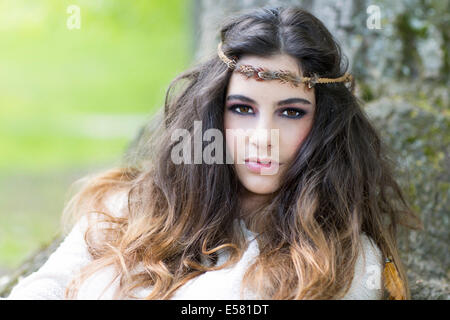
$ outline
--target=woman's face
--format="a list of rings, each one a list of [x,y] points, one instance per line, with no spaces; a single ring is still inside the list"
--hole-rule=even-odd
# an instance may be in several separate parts
[[[315,110],[315,98],[314,89],[310,89],[305,85],[293,86],[287,83],[282,83],[278,80],[270,80],[258,81],[237,72],[233,72],[227,89],[224,114],[224,127],[226,134],[227,151],[233,156],[235,170],[242,185],[250,192],[262,195],[272,193],[280,187],[280,177],[294,156],[311,129]],[[239,64],[249,64],[256,67],[263,67],[270,70],[284,70],[292,72],[298,76],[302,76],[294,57],[283,54],[265,58],[254,56],[244,56],[239,59]],[[263,162],[270,160],[270,164],[259,163],[259,159]]]

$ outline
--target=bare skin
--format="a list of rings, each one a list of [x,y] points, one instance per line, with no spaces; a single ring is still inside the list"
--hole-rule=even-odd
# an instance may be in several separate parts
[[[275,80],[265,81],[258,81],[252,78],[248,79],[240,73],[234,72],[231,77],[228,87],[224,109],[224,127],[226,131],[227,148],[236,155],[236,131],[226,129],[256,129],[255,132],[249,132],[245,137],[246,149],[244,153],[246,159],[235,159],[234,167],[243,187],[241,197],[244,206],[243,211],[250,212],[281,186],[280,176],[287,169],[287,165],[295,156],[299,148],[309,133],[312,127],[316,103],[314,89],[309,89],[305,84],[295,87]],[[284,54],[265,58],[254,56],[244,56],[240,58],[238,64],[250,64],[254,66],[262,66],[271,70],[288,70],[301,77],[302,75],[295,58]],[[249,158],[259,157],[265,147],[270,158],[273,148],[278,148],[278,159],[279,166],[276,174],[264,175],[256,173],[244,160],[250,161]],[[277,129],[279,134],[279,141],[271,141],[270,129]],[[261,135],[261,129],[269,134]]]

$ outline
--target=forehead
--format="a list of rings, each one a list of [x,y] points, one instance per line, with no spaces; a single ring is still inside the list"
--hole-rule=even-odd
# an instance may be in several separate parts
[[[269,80],[259,81],[253,78],[247,78],[245,75],[238,72],[233,72],[228,85],[227,94],[243,94],[249,96],[258,102],[280,100],[292,97],[303,97],[309,100],[314,100],[314,89],[308,89],[306,85],[302,84],[296,87],[288,83],[282,83],[278,80]],[[264,69],[273,71],[280,70],[288,71],[299,77],[303,75],[302,74],[296,59],[286,54],[281,54],[268,57],[262,57],[250,55],[241,57],[238,61],[236,70],[242,64],[248,64],[257,67],[263,67]]]

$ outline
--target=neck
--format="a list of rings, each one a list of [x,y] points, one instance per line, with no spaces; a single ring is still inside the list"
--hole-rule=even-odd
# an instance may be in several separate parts
[[[241,212],[240,216],[245,219],[247,217],[251,216],[253,212],[266,202],[269,196],[264,194],[257,194],[252,192],[248,190],[244,187],[242,187],[241,196],[240,201],[241,199]]]

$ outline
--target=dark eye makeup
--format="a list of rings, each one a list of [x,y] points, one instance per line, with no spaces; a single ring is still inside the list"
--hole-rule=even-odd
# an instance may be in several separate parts
[[[298,108],[291,107],[287,108],[283,108],[277,111],[280,115],[282,117],[288,118],[291,119],[298,119],[303,117],[307,112],[305,110]],[[227,109],[234,113],[240,115],[245,116],[252,115],[256,114],[252,107],[244,104],[234,104],[230,106]]]
[[[237,114],[243,115],[250,114],[254,114],[254,111],[252,107],[247,105],[239,104],[235,104],[230,106],[229,105],[228,109]]]

